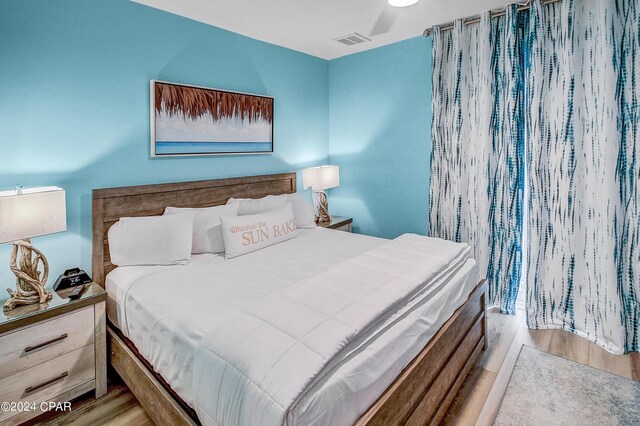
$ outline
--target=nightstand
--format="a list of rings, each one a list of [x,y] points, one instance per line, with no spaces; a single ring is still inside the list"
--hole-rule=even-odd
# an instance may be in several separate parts
[[[318,224],[318,226],[325,228],[348,232],[352,232],[352,225],[353,219],[345,217],[337,216],[331,216],[331,222],[327,222]]]
[[[18,424],[37,416],[46,411],[41,409],[45,402],[65,402],[93,390],[97,399],[107,393],[106,361],[106,336],[105,309],[107,294],[98,284],[90,283],[80,298],[73,300],[67,298],[72,289],[68,289],[57,292],[52,291],[52,298],[48,303],[18,307],[10,311],[0,311],[0,403],[9,402],[9,410],[3,405],[0,411],[0,424]]]

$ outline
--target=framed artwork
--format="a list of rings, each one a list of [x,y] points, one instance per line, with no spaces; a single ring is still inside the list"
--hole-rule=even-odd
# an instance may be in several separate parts
[[[249,154],[273,154],[273,110],[274,99],[271,97],[151,80],[151,157]]]

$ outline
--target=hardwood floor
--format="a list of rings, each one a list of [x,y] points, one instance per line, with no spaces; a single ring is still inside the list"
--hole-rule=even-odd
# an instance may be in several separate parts
[[[63,425],[86,426],[113,425],[142,426],[153,426],[153,422],[126,386],[122,384],[110,384],[106,395],[98,400],[93,399],[92,393],[73,402],[71,411],[58,415],[42,415],[29,424],[41,426],[54,426]]]
[[[478,365],[474,368],[456,397],[455,401],[445,420],[445,425],[490,425],[498,411],[522,345],[526,345],[627,378],[640,381],[640,354],[614,355],[607,352],[599,346],[571,333],[559,330],[528,330],[524,313],[520,309],[515,316],[502,315],[496,310],[490,310],[487,317],[488,347]],[[96,402],[90,395],[73,402],[72,411],[55,417],[41,417],[33,424],[50,426],[57,425],[129,425],[141,426],[152,425],[152,421],[128,389],[120,383],[111,383],[106,396]]]

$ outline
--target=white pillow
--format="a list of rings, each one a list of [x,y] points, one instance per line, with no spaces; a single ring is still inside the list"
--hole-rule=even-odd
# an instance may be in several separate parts
[[[269,212],[252,215],[225,217],[221,218],[225,247],[225,257],[229,259],[258,250],[288,240],[297,236],[297,232],[291,204],[287,203],[283,208]]]
[[[237,199],[231,198],[227,201],[226,205],[235,204],[239,204],[238,216],[240,216],[257,214],[272,211],[283,208],[287,202],[286,194],[276,196],[274,195],[269,195],[263,198],[257,199],[246,198],[242,199]]]
[[[164,216],[138,217],[123,217],[110,228],[108,234],[109,248],[111,263],[117,266],[152,265],[166,265],[185,264],[189,262],[191,253],[194,216],[192,212]]]
[[[291,203],[294,216],[296,223],[296,227],[299,229],[312,229],[317,227],[315,220],[315,211],[312,203],[299,194],[295,193],[293,194],[285,194]]]
[[[312,203],[306,200],[298,193],[292,194],[270,195],[260,199],[236,199],[232,198],[227,201],[227,205],[236,204],[240,205],[238,212],[240,216],[251,214],[256,214],[275,210],[283,207],[287,202],[291,203],[297,229],[312,229],[316,227],[315,220],[315,213]]]
[[[204,208],[187,208],[167,207],[163,215],[170,215],[187,212],[193,212],[195,216],[193,227],[193,239],[192,254],[207,253],[221,253],[225,252],[224,241],[222,234],[220,216],[237,216],[238,212],[239,204],[231,204]]]

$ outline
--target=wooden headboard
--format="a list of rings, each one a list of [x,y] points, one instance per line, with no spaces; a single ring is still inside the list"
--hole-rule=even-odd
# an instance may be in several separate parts
[[[259,198],[265,196],[296,192],[296,172],[291,173],[210,180],[99,189],[92,190],[92,225],[93,229],[92,270],[93,280],[104,288],[106,275],[115,268],[110,259],[107,235],[109,228],[122,217],[162,215],[166,206],[181,207],[205,207],[225,204],[229,198]]]

